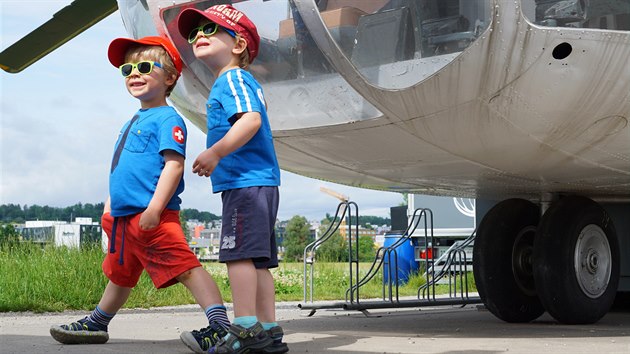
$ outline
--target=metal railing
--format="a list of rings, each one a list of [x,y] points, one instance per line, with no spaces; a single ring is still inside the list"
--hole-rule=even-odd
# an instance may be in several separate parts
[[[474,241],[474,233],[465,240],[457,242],[436,261],[431,250],[434,244],[433,223],[433,212],[427,208],[419,208],[415,210],[407,228],[393,244],[381,247],[377,250],[372,263],[366,273],[361,277],[359,273],[359,215],[357,203],[346,201],[339,204],[332,222],[320,238],[306,246],[304,250],[304,284],[303,303],[298,306],[302,309],[311,310],[310,317],[317,309],[334,308],[364,311],[368,309],[383,308],[433,306],[444,305],[463,305],[473,303],[481,303],[481,298],[469,296],[468,279],[468,260],[464,249]],[[347,233],[349,276],[349,284],[343,301],[315,304],[313,296],[314,290],[314,266],[318,247],[329,240],[342,225],[344,220],[347,220]],[[424,242],[424,254],[432,256],[425,259],[426,271],[423,275],[426,283],[418,288],[416,299],[401,299],[399,285],[398,262],[399,248],[407,242],[411,242],[419,237],[411,237],[422,223],[424,235],[420,237]],[[382,282],[382,300],[360,300],[360,288],[374,279],[380,271],[387,281]],[[448,295],[437,297],[436,286],[442,280],[447,280],[449,286]],[[436,272],[436,262],[444,262],[443,266]]]
[[[310,302],[313,302],[313,292],[314,266],[316,249],[322,244],[331,238],[343,223],[346,218],[346,213],[348,217],[347,229],[348,233],[348,244],[350,276],[350,288],[352,288],[354,283],[354,274],[358,274],[359,270],[358,253],[358,205],[353,202],[347,201],[339,204],[332,222],[322,236],[305,247],[303,255],[304,268],[303,291],[303,300],[307,303],[307,288],[310,295]],[[356,244],[353,253],[352,240],[352,228],[353,220],[355,225],[354,232]],[[356,297],[359,297],[357,288],[356,293]],[[353,291],[351,297],[352,299],[355,295]],[[356,269],[353,272],[353,263]]]
[[[476,233],[476,229],[469,237],[462,241],[457,241],[442,255],[436,260],[431,259],[431,265],[427,265],[427,270],[425,274],[427,282],[418,288],[418,299],[428,298],[432,294],[435,298],[435,286],[442,281],[446,280],[448,287],[448,293],[449,297],[455,297],[459,296],[463,299],[469,299],[468,279],[469,271],[468,267],[469,261],[465,249],[473,244]],[[441,268],[436,272],[438,266]]]

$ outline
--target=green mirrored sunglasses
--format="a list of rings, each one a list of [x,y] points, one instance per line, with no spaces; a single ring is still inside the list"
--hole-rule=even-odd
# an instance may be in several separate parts
[[[134,68],[137,69],[139,73],[144,75],[149,74],[152,72],[154,66],[159,67],[157,68],[162,68],[162,65],[160,63],[151,61],[143,61],[136,63],[128,63],[122,64],[119,68],[123,77],[129,76],[133,72]]]
[[[188,41],[191,45],[196,41],[198,32],[201,31],[204,36],[208,37],[216,34],[220,26],[215,23],[211,22],[192,29],[188,37]],[[233,37],[236,37],[236,33],[229,29],[221,27],[223,30]]]

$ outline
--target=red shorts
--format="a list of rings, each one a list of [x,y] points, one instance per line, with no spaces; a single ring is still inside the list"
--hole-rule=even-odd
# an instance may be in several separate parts
[[[147,271],[156,288],[165,288],[178,282],[175,278],[186,271],[201,266],[199,261],[189,247],[180,224],[179,211],[171,210],[166,210],[162,213],[159,225],[155,228],[148,230],[140,230],[139,223],[141,213],[118,218],[115,234],[112,233],[114,219],[108,212],[102,216],[102,226],[108,237],[109,245],[107,254],[101,266],[105,274],[114,284],[124,287],[135,287],[144,268]],[[112,238],[114,238],[115,252],[112,253]]]

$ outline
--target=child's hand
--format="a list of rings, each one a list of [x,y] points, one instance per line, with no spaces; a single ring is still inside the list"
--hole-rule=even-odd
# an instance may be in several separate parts
[[[209,177],[215,169],[221,158],[211,147],[202,152],[198,156],[193,163],[193,168],[192,172],[201,176]]]
[[[157,212],[149,208],[148,208],[140,215],[139,225],[140,229],[145,230],[149,230],[154,228],[158,226],[160,221],[160,212]]]

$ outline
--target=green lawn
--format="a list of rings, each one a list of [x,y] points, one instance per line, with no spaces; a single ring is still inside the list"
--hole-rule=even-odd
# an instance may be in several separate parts
[[[92,310],[98,302],[107,281],[101,270],[101,264],[104,254],[100,248],[84,249],[85,250],[49,247],[42,248],[35,245],[23,244],[15,247],[0,247],[0,312],[15,311],[30,311],[39,312],[71,310]],[[142,308],[188,304],[195,304],[194,300],[185,287],[179,283],[166,289],[156,290],[148,276],[144,272],[125,307],[131,308]],[[344,300],[349,282],[349,267],[347,263],[329,263],[321,262],[314,265],[313,289],[314,300]],[[276,301],[303,301],[303,277],[304,267],[302,263],[281,263],[279,268],[272,270],[276,284]],[[231,297],[225,264],[216,263],[204,263],[205,267],[217,282],[225,302],[231,302]],[[361,298],[380,298],[383,293],[382,277],[379,273],[368,283],[360,288]],[[418,287],[424,283],[422,276],[412,276],[406,285],[400,287],[400,296],[416,295]],[[360,277],[365,274],[371,264],[360,264]],[[470,274],[470,289],[474,292],[474,285]],[[446,292],[445,287],[440,287],[439,292]]]

